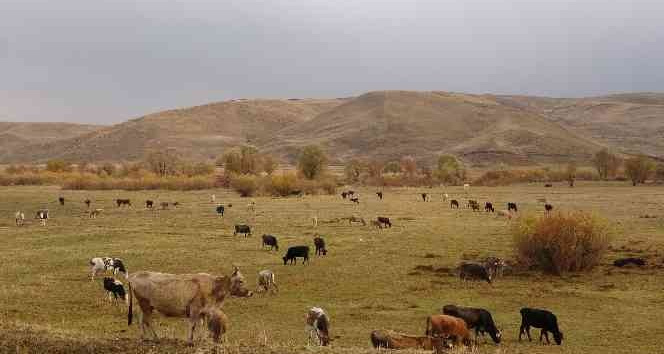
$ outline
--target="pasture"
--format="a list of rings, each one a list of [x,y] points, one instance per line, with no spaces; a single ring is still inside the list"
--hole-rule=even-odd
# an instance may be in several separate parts
[[[195,348],[185,347],[186,320],[155,316],[155,327],[162,340],[159,344],[141,342],[138,324],[127,327],[126,306],[105,302],[101,279],[90,282],[88,259],[97,256],[120,257],[130,271],[147,270],[175,273],[204,272],[229,275],[234,264],[239,266],[252,290],[256,288],[256,274],[263,269],[274,270],[280,291],[275,295],[257,294],[252,298],[227,300],[224,310],[231,322],[224,344],[227,353],[280,353],[305,351],[304,313],[312,306],[322,306],[331,317],[332,347],[315,350],[330,353],[372,353],[368,335],[375,329],[389,329],[423,335],[426,316],[436,313],[446,304],[488,308],[504,335],[499,347],[489,342],[478,347],[479,353],[655,353],[664,346],[664,187],[595,182],[569,188],[560,183],[549,189],[539,184],[504,187],[471,187],[467,195],[461,187],[384,189],[384,200],[379,201],[373,188],[358,188],[362,200],[358,206],[336,195],[281,198],[242,198],[226,190],[188,192],[62,191],[56,187],[7,187],[0,190],[0,352],[95,352],[213,352],[215,348],[199,326]],[[468,198],[493,202],[496,209],[505,209],[508,201],[518,202],[520,213],[543,213],[542,196],[559,210],[581,209],[598,213],[614,223],[613,243],[601,265],[589,273],[552,277],[536,271],[518,272],[497,279],[493,285],[478,282],[464,284],[447,272],[464,260],[477,260],[490,255],[513,260],[508,220],[486,212],[473,212],[462,207]],[[533,342],[517,342],[520,320],[519,309],[525,306],[553,310],[566,337],[562,346],[538,346],[539,330],[533,329]],[[310,264],[284,265],[281,258],[289,245],[310,245]],[[611,264],[615,258],[631,255],[650,258],[647,268],[615,268]],[[313,238],[316,233],[325,238],[329,252],[326,256],[313,256]],[[280,251],[261,250],[261,234],[278,236]],[[367,222],[378,216],[391,217],[393,228],[378,230]],[[52,214],[46,228],[33,219],[35,210],[46,207]],[[252,225],[253,236],[232,236],[235,223]],[[215,193],[217,203],[232,204],[223,218],[217,215],[209,194]],[[92,199],[92,207],[105,209],[96,219],[88,218],[83,200]],[[462,209],[452,209],[442,199],[443,192],[460,201]],[[367,226],[337,220],[354,215],[366,218]],[[14,212],[25,211],[26,225],[14,227]],[[115,207],[115,198],[131,198],[134,207]],[[161,201],[181,203],[177,208],[158,210]],[[145,209],[145,199],[155,200],[155,210]],[[430,193],[431,202],[422,202],[420,192]],[[248,201],[256,201],[255,211],[247,210]],[[66,199],[64,207],[56,203],[59,195]],[[311,226],[313,216],[318,217],[318,227]],[[640,218],[645,213],[657,218]]]

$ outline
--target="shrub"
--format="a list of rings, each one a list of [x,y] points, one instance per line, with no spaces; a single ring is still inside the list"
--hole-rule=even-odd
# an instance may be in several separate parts
[[[232,189],[239,193],[241,197],[245,197],[254,196],[258,188],[257,179],[255,176],[247,175],[236,175],[231,178],[230,184]]]
[[[68,172],[72,171],[72,167],[71,164],[63,160],[55,159],[56,160],[51,160],[47,162],[46,166],[46,170],[50,172]]]
[[[298,169],[303,176],[308,179],[311,180],[315,179],[322,175],[326,166],[327,158],[324,152],[320,147],[313,145],[305,146],[298,157]]]
[[[609,243],[609,230],[607,222],[584,212],[574,212],[569,214],[559,213],[542,217],[523,217],[513,225],[514,247],[519,261],[529,267],[534,266],[546,272],[559,275],[563,273],[589,270],[598,264],[608,247]]]
[[[270,185],[265,188],[270,195],[277,196],[287,196],[298,189],[297,180],[296,175],[292,173],[277,175],[271,176],[270,181]]]

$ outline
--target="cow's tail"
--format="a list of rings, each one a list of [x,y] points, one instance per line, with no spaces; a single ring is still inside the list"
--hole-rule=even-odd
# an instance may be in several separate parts
[[[129,299],[128,312],[128,326],[132,324],[133,314],[133,293],[131,283],[129,280],[128,285],[128,290],[129,294],[128,295]]]
[[[428,316],[426,320],[425,332],[425,336],[429,336],[430,334],[430,328],[431,320],[431,316]]]

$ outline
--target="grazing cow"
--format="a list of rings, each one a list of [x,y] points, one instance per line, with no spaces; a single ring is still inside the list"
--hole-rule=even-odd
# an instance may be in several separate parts
[[[356,192],[352,190],[348,190],[347,193],[348,196],[351,196],[356,195]]]
[[[389,218],[387,217],[377,217],[377,220],[380,224],[385,226],[386,227],[392,227],[392,224]]]
[[[308,262],[309,258],[309,250],[310,250],[309,246],[293,246],[288,248],[286,255],[282,258],[285,266],[290,260],[290,264],[297,263],[297,258],[303,258],[303,265]]]
[[[618,259],[613,262],[613,265],[617,267],[623,267],[628,265],[645,266],[647,262],[642,258],[638,258],[631,257],[627,258],[624,258]]]
[[[128,207],[132,206],[131,201],[130,199],[116,199],[116,203],[117,207],[119,207],[123,206],[123,205]]]
[[[561,345],[563,338],[563,334],[559,329],[556,316],[551,312],[546,310],[526,308],[522,308],[520,311],[522,320],[521,323],[519,337],[519,342],[524,333],[527,334],[529,341],[533,341],[530,334],[530,327],[541,328],[541,331],[539,341],[542,342],[542,336],[545,336],[548,345],[550,344],[548,332],[552,332],[556,344]]]
[[[268,291],[272,289],[278,292],[278,288],[275,280],[275,276],[273,272],[269,270],[262,270],[258,273],[257,284],[257,288],[256,292]]]
[[[89,209],[91,204],[91,200],[89,199],[87,199],[83,202],[85,203],[87,208]]]
[[[494,279],[499,276],[502,276],[504,268],[506,265],[505,261],[499,258],[490,256],[486,258],[483,263],[484,267],[488,272],[491,278]]]
[[[381,200],[383,199],[383,192],[381,191],[377,192],[376,193],[377,197]]]
[[[189,319],[189,331],[187,342],[192,345],[196,326],[203,317],[207,320],[207,324],[215,342],[219,341],[226,327],[226,317],[220,309],[228,295],[239,297],[251,297],[254,293],[246,288],[244,278],[236,266],[231,276],[218,276],[202,273],[181,275],[144,271],[134,273],[128,277],[129,295],[128,324],[132,325],[133,313],[133,300],[135,296],[142,311],[141,322],[141,331],[144,339],[147,327],[154,340],[159,340],[151,324],[152,312],[155,310],[169,317],[183,317]]]
[[[459,267],[459,276],[461,280],[482,280],[487,281],[490,285],[492,282],[491,275],[483,265],[474,263],[462,263]]]
[[[146,200],[145,204],[147,209],[152,209],[154,205],[154,201],[152,200]]]
[[[24,225],[25,218],[25,214],[21,211],[17,211],[15,214],[15,220],[16,226],[20,226]]]
[[[353,223],[362,223],[363,226],[366,226],[366,222],[363,218],[355,216],[352,216],[348,218],[349,222],[349,226],[350,225]]]
[[[444,193],[443,196],[443,201],[447,201],[449,199],[449,195],[446,193]]]
[[[47,221],[49,218],[49,210],[47,209],[44,209],[37,211],[35,218],[35,219],[39,219],[42,226],[46,226],[47,222]]]
[[[223,205],[218,205],[216,208],[216,210],[217,214],[223,217],[224,215],[224,213],[225,209]]]
[[[485,212],[493,212],[495,211],[492,203],[490,202],[485,202],[485,206],[484,208]]]
[[[457,208],[458,210],[459,206],[459,202],[457,200],[453,199],[452,201],[451,199],[450,206],[452,208]]]
[[[274,250],[279,250],[277,238],[275,236],[271,235],[264,234],[263,236],[262,234],[262,247],[269,246],[271,250],[276,249]]]
[[[371,332],[370,337],[373,347],[378,349],[382,348],[387,349],[410,349],[433,350],[439,353],[444,346],[444,339],[439,337],[409,335],[390,330],[375,330]]]
[[[251,235],[251,231],[250,226],[241,224],[239,225],[235,225],[234,228],[234,234],[232,235],[236,236],[238,233],[243,234],[244,234],[245,238],[249,235]]]
[[[59,197],[58,200],[60,205],[63,206],[64,206],[65,202],[65,198],[63,197]]]
[[[350,197],[349,196],[349,200],[354,203],[357,204],[359,204],[359,195],[355,195]]]
[[[543,186],[547,188],[553,187],[553,185],[549,183],[548,183]]]
[[[501,339],[501,333],[497,328],[490,313],[486,309],[463,307],[452,305],[446,305],[441,309],[443,314],[463,319],[469,329],[475,328],[475,337],[477,343],[477,337],[481,334],[488,333],[496,344],[500,343]]]
[[[547,214],[549,214],[553,209],[553,205],[548,203],[544,205],[546,215]]]
[[[322,255],[326,255],[327,251],[325,241],[322,237],[318,236],[314,237],[315,253],[317,256]]]
[[[473,200],[469,200],[468,202],[470,209],[471,207],[473,211],[480,211],[479,203],[477,201]]]
[[[121,300],[126,301],[127,299],[123,283],[110,277],[104,277],[103,282],[104,289],[106,290],[108,299],[110,302],[114,299],[117,303],[118,298],[123,299]]]
[[[92,210],[89,213],[89,218],[94,219],[96,219],[103,211],[103,209],[98,209],[100,208]]]
[[[423,202],[427,202],[429,198],[427,193],[421,193],[421,197],[423,201]]]
[[[346,199],[348,197],[348,193],[345,191],[344,191],[341,193],[342,199]]]
[[[90,259],[89,263],[91,267],[91,280],[94,281],[94,277],[106,271],[110,271],[112,274],[116,275],[119,273],[123,273],[126,279],[128,275],[127,270],[122,260],[118,258],[104,257],[95,257]]]
[[[427,317],[425,335],[434,337],[453,338],[454,343],[457,345],[461,343],[469,346],[471,343],[469,331],[465,321],[463,319],[447,315],[434,315]]]
[[[517,204],[512,202],[508,202],[507,205],[507,210],[510,211],[518,212],[517,205]]]
[[[308,343],[315,342],[322,346],[328,346],[330,341],[329,330],[330,325],[328,316],[322,308],[316,307],[312,307],[305,316],[305,330],[308,334]]]
[[[498,216],[501,217],[505,217],[509,219],[512,219],[513,215],[510,211],[506,210],[499,210],[497,213]]]

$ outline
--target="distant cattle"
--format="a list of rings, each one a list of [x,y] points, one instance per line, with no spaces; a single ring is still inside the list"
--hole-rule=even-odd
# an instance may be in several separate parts
[[[215,194],[211,194],[210,197],[210,201],[211,203],[215,203],[216,201],[216,196]]]
[[[377,197],[381,200],[383,199],[383,192],[381,191],[377,192],[376,193]]]
[[[122,273],[126,277],[129,275],[123,261],[119,258],[103,257],[95,257],[90,259],[89,264],[91,267],[91,280],[94,281],[94,277],[107,271],[109,271],[115,275]]]
[[[495,343],[500,343],[501,339],[501,333],[497,328],[490,313],[486,309],[463,307],[452,305],[446,305],[441,309],[443,314],[452,316],[463,319],[466,323],[469,329],[475,329],[476,341],[479,334],[489,333],[489,334]]]
[[[246,237],[249,235],[251,235],[251,231],[250,226],[242,224],[238,225],[235,225],[234,228],[234,234],[232,235],[236,236],[238,234],[244,234],[245,238]]]
[[[377,221],[382,225],[386,227],[392,227],[392,224],[389,218],[387,217],[377,217]]]
[[[327,251],[325,241],[322,237],[318,236],[314,238],[315,252],[316,255],[326,255]]]
[[[109,277],[105,277],[103,280],[103,286],[107,293],[108,300],[111,301],[114,299],[117,302],[118,299],[122,299],[123,301],[127,301],[126,293],[122,282],[113,278]]]
[[[551,312],[546,310],[526,308],[522,308],[520,311],[522,320],[521,323],[519,337],[519,342],[524,333],[527,334],[529,341],[533,341],[530,334],[530,327],[541,328],[539,341],[542,342],[542,336],[545,336],[548,345],[550,344],[548,332],[552,333],[555,341],[559,346],[562,342],[563,338],[563,334],[559,329],[556,316]]]
[[[147,209],[152,209],[154,205],[154,201],[152,200],[146,200],[145,204]]]
[[[468,193],[470,189],[470,184],[465,184],[464,183],[463,188],[466,193]]]
[[[491,276],[488,271],[483,265],[474,263],[462,263],[459,267],[459,276],[461,280],[482,280],[487,281],[490,285],[492,282]]]
[[[256,205],[255,201],[252,201],[247,204],[247,210],[253,212],[255,212],[255,209]]]
[[[15,214],[15,220],[16,226],[23,226],[25,221],[25,214],[21,211],[17,211]]]
[[[348,197],[348,193],[345,191],[344,191],[341,193],[342,199],[346,199]]]
[[[640,266],[644,266],[646,265],[646,261],[642,258],[628,257],[629,258],[624,258],[618,259],[613,262],[613,265],[617,267],[622,267],[630,265]]]
[[[307,313],[305,317],[305,329],[308,333],[308,337],[309,343],[313,342],[319,344],[317,345],[325,346],[329,345],[330,339],[329,331],[330,323],[328,316],[322,308],[316,307],[312,307]]]
[[[46,226],[47,225],[47,221],[49,218],[49,210],[47,209],[44,209],[37,211],[35,218],[35,219],[39,219],[42,226]]]
[[[449,199],[449,195],[446,193],[444,193],[443,196],[443,201],[447,201]]]
[[[360,223],[365,226],[366,224],[366,220],[365,222],[364,218],[355,216],[348,217],[349,225],[353,223]]]
[[[96,219],[103,211],[103,209],[98,209],[100,208],[92,210],[89,213],[89,218],[94,219]]]
[[[87,208],[89,209],[91,204],[91,200],[89,199],[87,199],[83,202],[85,203]]]
[[[218,205],[216,208],[216,213],[221,216],[223,217],[224,215],[225,209],[223,205]]]
[[[545,213],[549,214],[553,209],[553,205],[548,203],[544,205],[545,211]]]
[[[370,339],[374,348],[381,349],[404,349],[427,350],[434,350],[435,352],[439,352],[444,348],[444,344],[445,339],[440,337],[432,337],[427,335],[423,336],[409,335],[390,330],[375,330],[371,332]]]
[[[125,206],[130,207],[128,206],[132,206],[131,201],[130,199],[116,199],[116,203],[117,207]]]
[[[270,247],[270,251],[274,249],[278,251],[279,249],[278,242],[276,237],[272,235],[265,234],[263,235],[262,236],[262,246],[263,248],[267,246]]]
[[[549,183],[548,183],[543,186],[547,188],[553,187],[553,185]]]
[[[60,205],[63,206],[64,206],[65,202],[65,198],[63,197],[59,197],[58,200]]]
[[[160,205],[162,210],[165,210],[169,208],[169,202],[161,202]]]
[[[507,205],[507,210],[510,211],[518,212],[517,204],[512,202],[508,202]]]
[[[485,204],[484,208],[485,212],[493,212],[495,211],[492,203],[490,202],[485,202]]]
[[[421,193],[421,197],[424,202],[428,201],[429,199],[428,194],[426,193]]]
[[[278,287],[275,281],[275,276],[273,272],[269,270],[262,270],[258,273],[257,284],[257,292],[267,291],[267,292],[273,289],[278,292]]]
[[[355,195],[350,197],[349,196],[349,200],[354,203],[357,204],[359,204],[359,195]]]
[[[475,200],[469,200],[468,203],[468,207],[472,209],[474,211],[480,211],[480,207],[478,202]]]
[[[303,258],[303,264],[307,263],[309,259],[309,250],[310,250],[309,246],[293,246],[288,248],[286,255],[282,258],[285,266],[290,260],[290,264],[297,264],[297,258]]]
[[[471,345],[470,334],[467,326],[464,320],[459,318],[447,315],[433,315],[428,317],[427,316],[425,335],[435,337],[449,337],[453,339],[456,344],[462,343],[466,345]]]
[[[459,206],[459,202],[457,200],[453,199],[452,201],[451,199],[450,206],[452,208],[457,208],[458,210]]]

